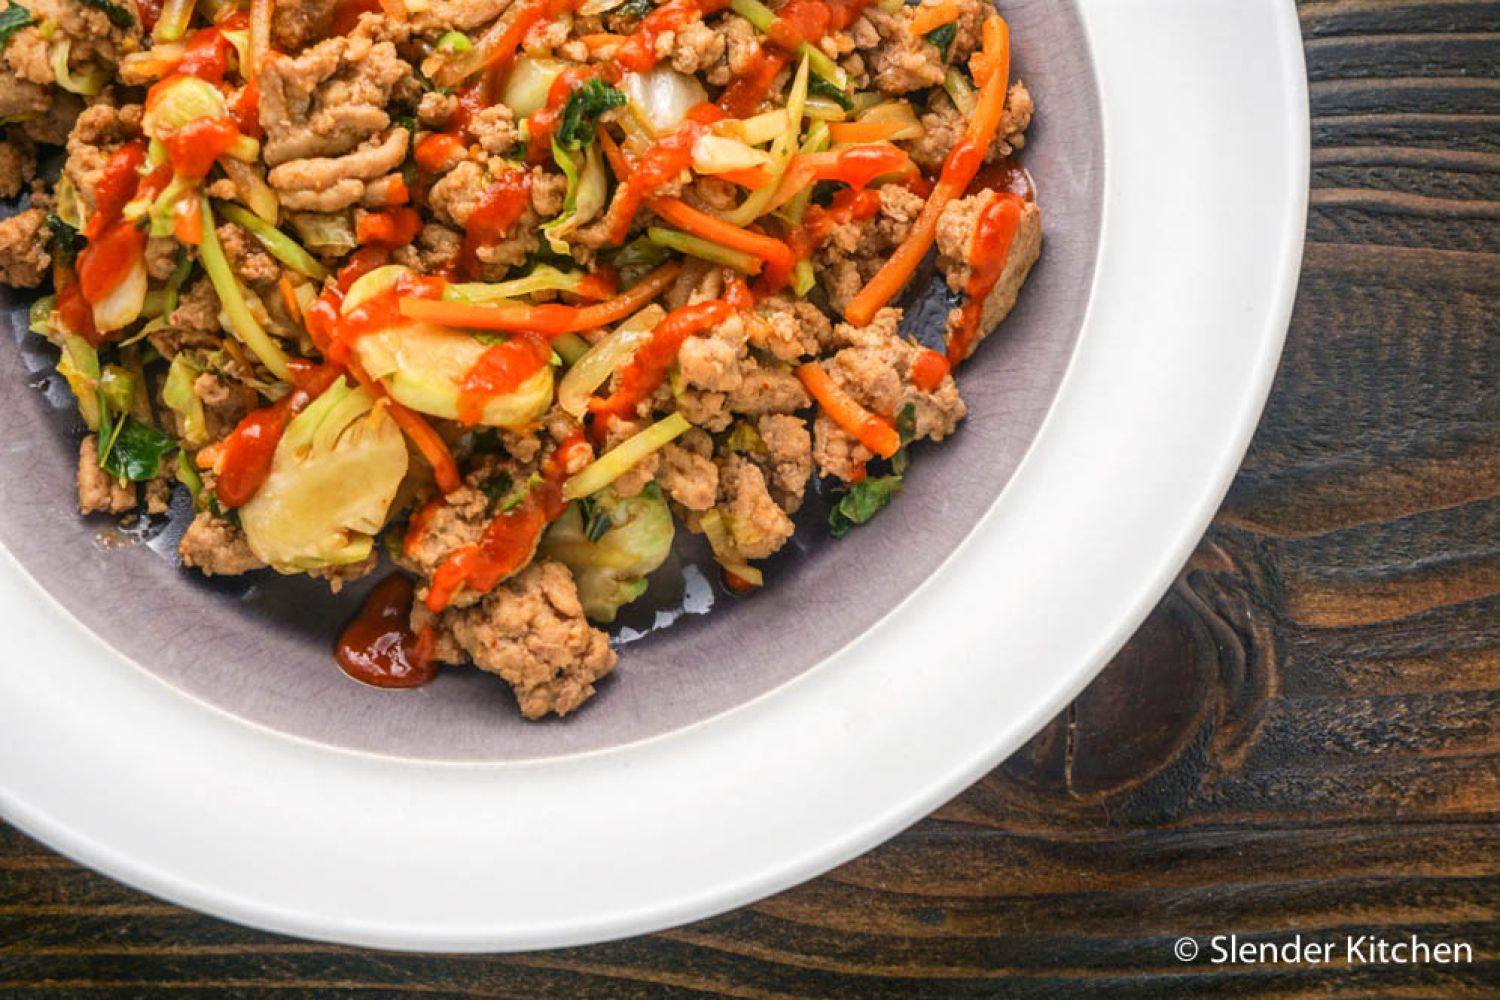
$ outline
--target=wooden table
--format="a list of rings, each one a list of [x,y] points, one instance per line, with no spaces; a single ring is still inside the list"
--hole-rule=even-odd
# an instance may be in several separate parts
[[[287,995],[331,991],[507,997],[817,997],[882,998],[1032,996],[1500,996],[1500,4],[1493,0],[1320,0],[1300,5],[1312,84],[1313,182],[1307,252],[1290,340],[1265,418],[1231,495],[1176,584],[1128,647],[1062,717],[968,792],[888,844],[822,878],[743,910],[667,933],[603,946],[504,958],[381,955],[278,938],[186,912],[94,875],[0,826],[0,996]],[[1468,941],[1471,965],[1348,964],[1344,937]],[[1210,934],[1281,944],[1300,932],[1306,941],[1338,941],[1335,963],[1209,964]],[[1197,962],[1178,961],[1173,944],[1187,934],[1202,944]]]

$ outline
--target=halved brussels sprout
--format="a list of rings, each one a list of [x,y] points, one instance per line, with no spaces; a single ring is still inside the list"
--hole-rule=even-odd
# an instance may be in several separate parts
[[[403,434],[389,415],[387,404],[363,388],[353,388],[340,379],[289,423],[274,453],[270,474],[255,496],[238,511],[249,545],[259,558],[285,574],[357,562],[369,556],[408,467],[408,452]]]
[[[620,607],[640,597],[647,587],[646,575],[658,568],[669,554],[675,531],[672,515],[658,487],[653,483],[636,497],[622,498],[609,488],[584,501],[575,501],[545,533],[537,555],[563,562],[574,574],[582,607],[589,618],[601,622],[613,622]]]
[[[415,321],[402,321],[391,326],[361,335],[353,347],[361,364],[372,378],[381,379],[394,400],[419,412],[446,419],[459,419],[460,386],[489,347],[473,335]],[[539,419],[550,406],[553,392],[552,366],[544,365],[513,392],[488,400],[479,422],[493,427],[519,427]],[[342,305],[345,312],[390,288],[405,270],[398,265],[387,265],[365,274],[352,285]]]

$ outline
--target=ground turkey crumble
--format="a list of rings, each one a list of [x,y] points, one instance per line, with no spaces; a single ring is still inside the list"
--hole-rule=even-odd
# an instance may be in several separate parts
[[[541,559],[510,578],[471,607],[445,613],[441,625],[451,636],[453,643],[481,669],[500,676],[512,686],[522,715],[534,720],[550,713],[565,715],[582,705],[594,692],[594,684],[613,669],[618,658],[605,633],[587,624],[571,572],[560,563]]]

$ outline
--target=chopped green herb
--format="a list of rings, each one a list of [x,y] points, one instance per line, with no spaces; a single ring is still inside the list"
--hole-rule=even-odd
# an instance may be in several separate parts
[[[606,84],[601,78],[592,77],[569,97],[554,137],[555,144],[568,151],[578,151],[594,142],[599,117],[607,111],[624,106],[628,100],[623,92]]]
[[[811,75],[808,82],[808,94],[817,94],[831,99],[846,111],[854,111],[854,103],[850,96],[840,87],[821,76]]]
[[[902,446],[891,460],[892,471],[898,475],[903,475],[909,464],[909,457],[907,446],[915,436],[916,409],[914,404],[908,403],[901,410],[896,417],[895,426]]]
[[[46,224],[53,233],[59,255],[66,261],[82,249],[86,242],[78,230],[66,222],[54,212],[46,217]]]
[[[515,509],[523,502],[534,488],[542,483],[540,475],[533,472],[526,482],[506,496],[499,504],[498,513],[505,513]]]
[[[23,28],[36,22],[29,10],[16,3],[9,3],[0,13],[0,47],[4,46],[15,33]]]
[[[852,485],[829,513],[829,527],[834,538],[842,538],[852,526],[865,524],[889,504],[894,494],[901,490],[902,476],[892,475],[870,478]]]
[[[106,15],[111,24],[118,28],[127,29],[135,25],[135,17],[128,9],[109,0],[81,0],[85,5],[97,9]]]
[[[159,474],[163,457],[177,446],[175,441],[166,434],[131,417],[124,416],[113,437],[112,445],[101,461],[101,466],[105,471],[118,478],[139,482],[151,480]]]
[[[753,425],[743,421],[736,423],[725,441],[725,446],[731,451],[740,453],[761,455],[769,454],[769,449],[764,440]]]
[[[487,479],[481,486],[481,490],[489,500],[492,510],[500,504],[511,494],[514,484],[512,476],[508,472],[502,471]]]
[[[436,48],[441,53],[451,55],[468,51],[473,48],[472,41],[463,33],[456,31],[449,31],[438,40]]]
[[[650,13],[654,8],[653,0],[626,0],[623,4],[613,10],[614,15],[623,18],[641,18]]]
[[[577,501],[584,526],[584,535],[589,542],[597,542],[615,525],[607,509],[602,505],[595,503],[592,497],[585,497]]]
[[[949,49],[956,36],[957,27],[955,22],[949,22],[927,33],[925,37],[929,42],[938,48],[942,55],[946,58]]]

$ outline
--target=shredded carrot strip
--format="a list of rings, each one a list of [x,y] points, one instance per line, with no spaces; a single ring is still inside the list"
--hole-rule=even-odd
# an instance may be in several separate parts
[[[910,29],[913,34],[924,35],[957,19],[959,13],[956,0],[942,0],[932,7],[922,7],[918,8],[910,23]]]
[[[675,280],[681,264],[675,261],[660,266],[627,291],[594,305],[580,308],[550,303],[535,306],[493,305],[404,297],[398,302],[401,315],[414,320],[455,327],[513,332],[536,332],[550,337],[592,329],[626,318],[651,302]]]
[[[599,129],[597,135],[608,162],[617,180],[623,182],[629,175],[631,171],[629,162],[626,155],[606,129]]]
[[[834,122],[828,124],[829,138],[834,142],[860,143],[884,141],[906,127],[907,123],[896,121],[861,121],[857,122]]]
[[[883,458],[891,458],[901,447],[900,437],[891,423],[870,412],[838,385],[819,363],[809,362],[798,367],[795,372],[806,389],[832,420],[872,452]]]
[[[592,53],[612,46],[617,46],[625,40],[625,36],[607,32],[599,32],[582,35],[580,39]]]
[[[410,319],[449,326],[512,332],[535,332],[554,337],[568,331],[572,314],[575,310],[571,307],[549,303],[535,306],[515,305],[491,305],[416,298],[402,298],[399,303],[400,314]]]
[[[994,68],[980,90],[975,111],[963,136],[945,160],[938,182],[907,237],[877,273],[851,301],[845,311],[845,319],[855,326],[868,326],[875,313],[900,292],[934,242],[939,217],[946,206],[962,194],[977,173],[1002,118],[1006,99],[1009,73],[1009,30],[1002,18],[993,16],[986,22],[984,36],[986,56]]]
[[[790,270],[795,260],[790,248],[779,240],[732,225],[696,209],[676,198],[658,198],[649,203],[653,212],[686,231],[716,244],[747,253],[776,268]]]
[[[1008,77],[1009,51],[1008,29],[1003,20],[996,24],[992,19],[985,22],[982,35],[982,47],[970,57],[970,70],[976,82],[982,87],[996,69],[1001,72],[1002,77]]]
[[[574,317],[570,332],[580,332],[608,325],[626,319],[647,305],[675,282],[682,266],[680,261],[670,261],[653,270],[628,290],[604,302],[578,309]]]
[[[770,183],[774,178],[768,169],[763,166],[755,166],[747,168],[722,172],[715,174],[718,178],[751,190],[756,190]]]
[[[347,368],[366,389],[386,399],[391,417],[417,448],[432,467],[437,485],[443,493],[451,493],[462,485],[457,465],[445,441],[422,417],[391,399],[382,383],[374,379],[354,360],[350,358]]]
[[[292,318],[300,325],[303,321],[301,307],[297,300],[293,286],[287,277],[282,276],[279,281],[279,289],[284,304]]]

